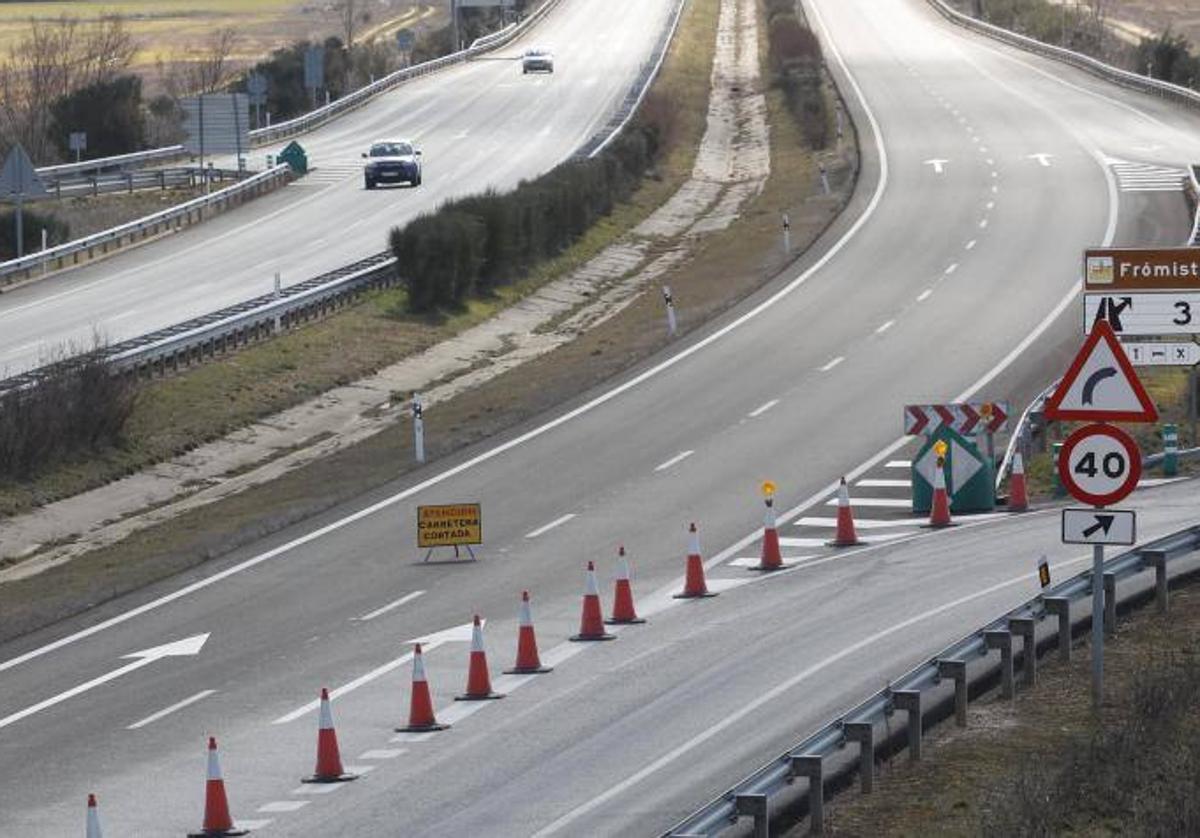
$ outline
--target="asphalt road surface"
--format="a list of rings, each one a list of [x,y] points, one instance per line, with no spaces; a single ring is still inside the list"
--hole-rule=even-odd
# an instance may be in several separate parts
[[[901,405],[969,396],[1018,399],[1057,374],[1046,358],[1081,335],[1082,302],[1074,295],[1083,247],[1104,244],[1178,244],[1189,228],[1178,195],[1124,189],[1113,160],[1174,168],[1198,158],[1196,117],[954,29],[917,0],[817,0],[806,4],[863,134],[864,174],[855,203],[810,257],[729,315],[623,377],[513,432],[190,574],[0,648],[0,833],[51,837],[81,832],[86,792],[98,792],[106,828],[116,835],[176,835],[201,825],[205,735],[218,735],[234,813],[264,835],[652,835],[661,831],[838,711],[937,649],[1035,592],[1035,558],[1046,552],[1058,574],[1081,568],[1086,550],[1061,547],[1054,513],[977,521],[949,532],[920,533],[837,556],[800,535],[818,525],[837,477],[849,474],[861,517],[892,528],[904,502]],[[503,701],[455,704],[466,674],[465,632],[438,633],[483,615],[494,676],[512,661],[520,590],[530,589],[544,658],[557,669],[543,676],[494,679]],[[628,548],[645,625],[626,628],[615,642],[585,646],[563,641],[577,628],[583,564],[595,559],[607,605],[618,543]],[[481,501],[486,539],[479,563],[420,564],[413,531],[417,503]],[[370,769],[362,779],[321,794],[297,781],[312,769],[316,718],[309,704],[323,684],[338,689],[334,710],[346,763]],[[391,733],[407,716],[410,640],[431,638],[426,661],[439,714],[453,729],[421,739]],[[778,482],[786,553],[797,569],[763,578],[735,563],[756,554],[762,478]],[[1188,483],[1136,493],[1144,540],[1194,522],[1196,488]],[[668,597],[681,584],[686,524],[699,522],[717,598],[683,603]],[[122,656],[208,633],[199,654],[146,661]],[[40,704],[134,664],[139,667],[30,714]],[[567,0],[568,16],[590,3]]]
[[[315,170],[286,188],[181,233],[0,297],[0,370],[12,374],[34,365],[62,346],[91,347],[94,334],[116,343],[270,291],[278,270],[286,287],[386,249],[388,230],[455,197],[513,185],[548,170],[572,154],[605,123],[637,78],[668,21],[675,0],[606,0],[602,3],[570,0],[517,42],[485,57],[406,84],[325,127],[299,138]],[[423,151],[423,186],[364,190],[361,155],[379,138],[409,138]],[[519,55],[532,44],[544,45],[556,53],[555,73],[522,75]],[[263,148],[254,152],[260,158],[281,148]]]

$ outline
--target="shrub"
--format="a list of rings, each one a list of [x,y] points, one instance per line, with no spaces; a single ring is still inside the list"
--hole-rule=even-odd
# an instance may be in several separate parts
[[[70,237],[70,228],[68,223],[51,214],[24,208],[22,218],[24,254],[30,254],[41,249],[41,230],[46,228],[48,245],[52,246],[66,242]],[[16,258],[16,239],[15,210],[0,212],[0,261]]]
[[[786,104],[803,131],[806,141],[812,149],[822,149],[828,144],[829,122],[823,83],[823,56],[819,41],[811,30],[796,15],[793,8],[786,11],[781,10],[768,20],[768,64],[775,85],[783,92]]]

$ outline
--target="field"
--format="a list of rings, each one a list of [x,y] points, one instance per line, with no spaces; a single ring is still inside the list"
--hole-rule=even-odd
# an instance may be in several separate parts
[[[129,27],[140,47],[134,69],[149,76],[160,61],[167,63],[186,62],[190,53],[200,49],[212,33],[232,26],[240,35],[233,61],[245,64],[261,58],[273,49],[303,38],[321,39],[339,33],[341,28],[331,3],[288,0],[117,0],[113,2],[88,2],[81,0],[0,3],[0,55],[28,29],[30,19],[51,20],[66,16],[88,21],[109,13],[127,17]],[[442,5],[414,0],[373,0],[365,5],[371,17],[361,28],[362,36],[387,35],[402,27],[423,24],[443,15]]]

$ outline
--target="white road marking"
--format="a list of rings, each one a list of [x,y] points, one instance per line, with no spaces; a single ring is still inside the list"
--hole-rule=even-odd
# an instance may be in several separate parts
[[[958,263],[952,263],[944,270],[944,274],[949,275],[953,274],[957,269],[959,267]]]
[[[1170,478],[1143,478],[1138,481],[1137,488],[1150,488],[1175,483],[1185,479],[1184,477],[1174,477]]]
[[[391,611],[423,595],[425,591],[419,590],[410,593],[400,598],[362,616],[356,619],[363,622],[368,621]]]
[[[135,730],[146,726],[190,705],[195,703],[217,692],[211,689],[202,691],[192,696],[153,714],[139,721],[127,726],[126,730]]]
[[[290,793],[294,795],[321,795],[330,794],[349,785],[345,783],[310,783],[292,789]]]
[[[979,228],[983,229],[987,228],[989,221],[987,218],[983,218],[979,223]]]
[[[545,533],[559,526],[568,522],[577,516],[575,513],[568,513],[526,534],[524,538],[529,539],[536,538]]]
[[[986,205],[986,209],[990,210],[994,209],[995,205],[995,201],[989,201]]]
[[[737,567],[756,567],[760,565],[761,561],[761,557],[744,557],[736,558],[728,562],[728,566]],[[813,556],[800,556],[796,557],[781,557],[782,566],[786,568],[796,566],[804,562],[816,558]]]
[[[907,488],[911,486],[911,481],[902,479],[870,478],[858,480],[855,484],[857,486],[875,488]]]
[[[988,151],[987,147],[982,145],[980,149],[979,149],[981,153],[987,153]]]
[[[761,405],[746,415],[750,418],[756,418],[760,416],[771,409],[779,403],[779,399],[773,399]]]
[[[995,162],[993,158],[987,158],[985,162],[990,166],[994,166]]]
[[[255,810],[260,813],[283,813],[296,811],[308,805],[312,801],[304,800],[298,800],[294,801],[276,801],[268,803]]]
[[[273,819],[251,819],[243,820],[239,819],[235,821],[235,828],[239,830],[251,831],[264,828],[274,822]]]
[[[896,459],[888,461],[885,465],[886,468],[901,468],[906,469],[911,468],[912,464],[911,460]]]
[[[977,240],[973,239],[965,244],[965,249],[969,251],[973,249],[977,245]]]
[[[992,194],[998,194],[999,190],[998,186],[996,185],[992,185],[991,190]]]
[[[532,838],[544,838],[559,831],[643,781],[648,777],[744,719],[822,671],[852,655],[877,643],[882,640],[961,606],[1019,584],[1028,584],[1035,575],[1026,573],[915,615],[861,639],[820,660],[762,694],[688,740],[583,804],[573,809],[534,834]],[[1076,564],[1084,560],[1079,558],[1059,564],[1061,566]]]
[[[852,499],[852,505],[855,507],[876,507],[899,508],[911,508],[912,504],[911,499],[897,498],[865,498],[857,497]],[[828,506],[837,506],[838,500],[836,497],[829,500],[826,504]]]
[[[364,775],[370,773],[375,770],[378,766],[374,765],[356,765],[348,764],[343,767],[347,773],[359,775]]]
[[[895,323],[895,319],[889,320],[881,325],[875,330],[876,334],[882,334],[889,330]]]
[[[1043,167],[1051,167],[1050,159],[1054,156],[1052,154],[1042,153],[1038,153],[1036,154],[1028,155],[1028,159],[1036,160]]]
[[[933,293],[932,289],[926,289],[916,298],[917,302],[922,302],[928,298]]]
[[[830,537],[813,538],[779,537],[780,546],[784,548],[797,548],[804,549],[829,546]],[[895,533],[883,533],[872,536],[859,536],[859,542],[866,544],[877,544],[909,536],[911,532],[897,532]]]
[[[843,356],[837,356],[819,369],[822,372],[829,372],[845,360]]]
[[[377,749],[369,750],[356,757],[361,760],[383,760],[392,759],[406,753],[406,749],[399,748],[397,749]]]
[[[872,519],[855,516],[854,521],[856,528],[867,529],[880,529],[911,528],[921,526],[924,520],[904,519]],[[833,529],[837,527],[837,517],[801,517],[794,522],[794,526],[802,526]]]
[[[924,161],[924,165],[931,165],[935,174],[943,174],[945,165],[950,161],[944,159],[932,159]]]

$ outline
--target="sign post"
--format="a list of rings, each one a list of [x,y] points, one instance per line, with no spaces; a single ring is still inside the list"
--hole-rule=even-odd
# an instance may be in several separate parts
[[[414,456],[417,463],[423,464],[425,461],[424,438],[423,406],[420,393],[413,392],[411,406],[414,437]]]
[[[1065,509],[1062,518],[1062,542],[1093,545],[1092,592],[1092,706],[1099,708],[1103,702],[1104,606],[1104,544],[1133,544],[1136,532],[1136,517],[1133,511],[1105,509],[1129,495],[1136,487],[1141,471],[1141,455],[1135,442],[1125,431],[1102,422],[1156,422],[1158,412],[1137,376],[1127,353],[1121,348],[1109,319],[1095,319],[1090,334],[1046,405],[1045,416],[1048,421],[1072,420],[1093,422],[1073,432],[1062,445],[1056,469],[1063,484],[1073,497],[1097,509]]]
[[[82,152],[87,150],[87,132],[79,131],[81,132],[69,132],[69,149],[75,153],[75,163],[80,162]]]

